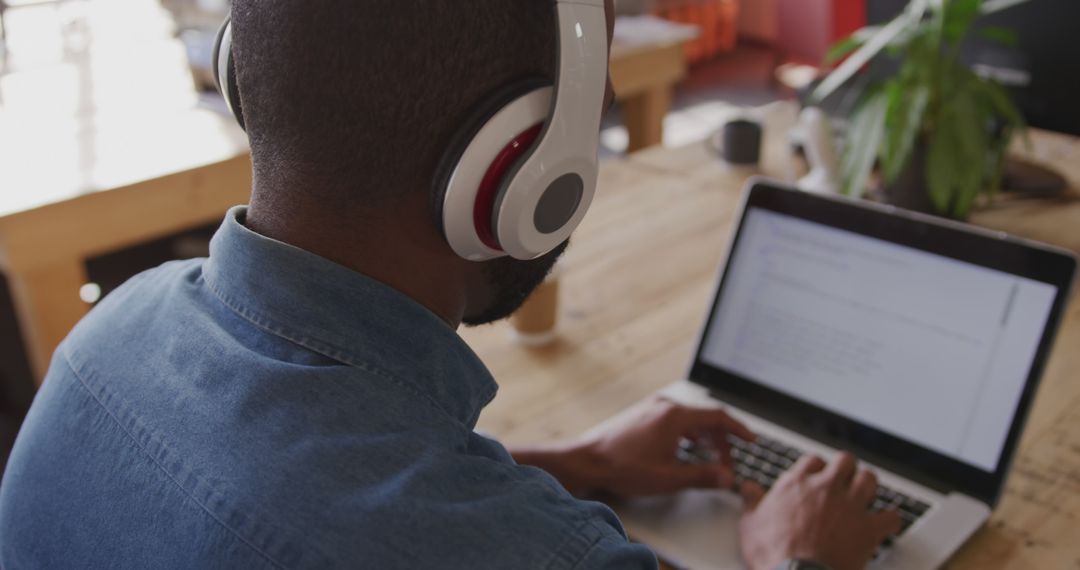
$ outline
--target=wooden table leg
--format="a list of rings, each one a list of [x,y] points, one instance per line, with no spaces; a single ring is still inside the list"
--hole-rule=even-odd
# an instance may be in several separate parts
[[[663,122],[670,108],[673,96],[673,88],[668,87],[656,87],[622,101],[622,107],[629,140],[628,152],[632,152],[663,143]]]
[[[66,263],[46,266],[24,271],[9,270],[7,276],[10,283],[15,307],[36,384],[40,386],[46,374],[53,351],[75,325],[88,311],[89,307],[79,296],[79,290],[87,281],[85,265],[82,259]]]

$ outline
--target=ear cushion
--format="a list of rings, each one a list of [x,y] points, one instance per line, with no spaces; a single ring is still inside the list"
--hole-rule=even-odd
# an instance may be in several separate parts
[[[219,91],[225,99],[227,106],[233,114],[241,128],[245,128],[245,123],[236,75],[235,60],[232,54],[232,41],[225,42],[226,32],[230,32],[231,19],[226,19],[217,33],[212,56],[212,69],[215,82]],[[225,53],[226,61],[225,75],[223,76],[220,69],[221,63],[222,50],[229,50]]]
[[[452,176],[467,148],[482,128],[501,110],[519,98],[537,89],[551,85],[551,81],[538,77],[519,80],[498,90],[483,100],[470,111],[465,121],[451,139],[436,169],[430,199],[434,220],[441,233],[445,236],[444,211],[445,196]],[[507,133],[508,137],[518,133]]]

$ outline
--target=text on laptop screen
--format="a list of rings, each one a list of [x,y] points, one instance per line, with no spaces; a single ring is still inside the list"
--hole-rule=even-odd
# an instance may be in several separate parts
[[[754,207],[747,214],[701,355],[704,362],[990,472],[996,467],[1058,290],[1051,285]]]

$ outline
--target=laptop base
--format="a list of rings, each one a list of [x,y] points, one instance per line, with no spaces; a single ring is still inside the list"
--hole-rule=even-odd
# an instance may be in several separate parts
[[[745,568],[738,549],[738,524],[743,502],[734,492],[721,490],[691,490],[669,497],[657,497],[618,502],[611,505],[619,516],[631,538],[647,545],[662,559],[678,567],[699,570]],[[871,568],[884,570],[927,569],[940,567],[989,518],[990,510],[985,504],[959,494],[943,495],[871,466],[884,484],[932,503],[933,509],[872,564]],[[835,455],[836,451],[729,406],[728,412],[743,421],[753,430],[827,458]],[[708,395],[705,389],[688,381],[680,381],[660,391],[661,396],[692,406],[715,406],[721,403]]]

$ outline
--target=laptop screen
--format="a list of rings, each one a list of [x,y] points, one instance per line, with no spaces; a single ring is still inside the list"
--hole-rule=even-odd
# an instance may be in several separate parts
[[[834,447],[850,450],[871,462],[935,489],[960,491],[993,505],[998,501],[1076,274],[1077,259],[1070,252],[943,220],[858,201],[807,194],[755,179],[747,192],[731,248],[688,378],[710,390],[719,399]]]
[[[726,281],[701,350],[701,358],[711,364],[989,472],[995,470],[1058,291],[1052,285],[759,208],[748,209]]]

